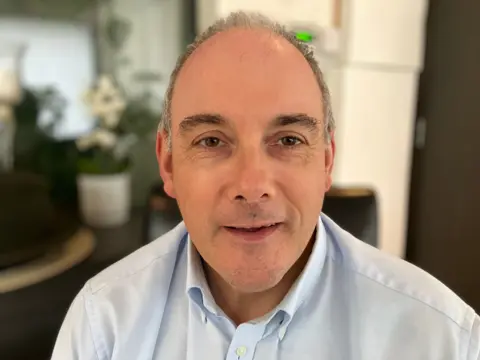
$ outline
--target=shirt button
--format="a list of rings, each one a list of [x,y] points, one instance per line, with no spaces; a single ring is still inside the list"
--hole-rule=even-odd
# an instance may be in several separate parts
[[[238,357],[242,357],[246,354],[247,350],[248,349],[244,346],[239,346],[236,350],[235,352]]]

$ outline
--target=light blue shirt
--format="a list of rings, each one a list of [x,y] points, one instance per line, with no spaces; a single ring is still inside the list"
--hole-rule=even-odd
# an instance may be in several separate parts
[[[480,360],[480,319],[470,307],[437,280],[409,263],[389,256],[356,239],[340,228],[323,214],[319,221],[316,242],[306,268],[282,303],[273,311],[262,318],[236,327],[215,304],[205,279],[199,256],[191,242],[183,222],[162,237],[115,264],[87,282],[72,304],[59,333],[52,360],[221,360],[271,360],[275,359],[290,360],[327,359],[384,360]]]

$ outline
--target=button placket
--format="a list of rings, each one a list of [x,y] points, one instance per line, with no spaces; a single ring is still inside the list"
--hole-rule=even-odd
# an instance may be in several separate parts
[[[236,330],[231,342],[227,357],[227,360],[252,360],[255,353],[255,350],[258,343],[262,338],[265,328],[264,324],[256,324],[246,323],[239,326]]]

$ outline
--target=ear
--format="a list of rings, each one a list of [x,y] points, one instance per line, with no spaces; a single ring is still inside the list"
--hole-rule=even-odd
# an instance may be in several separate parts
[[[325,181],[325,192],[329,191],[331,187],[333,182],[332,177],[334,162],[336,148],[335,141],[335,133],[332,131],[330,134],[330,141],[325,147],[325,170],[326,174]]]
[[[164,190],[169,197],[175,198],[175,193],[173,184],[173,180],[172,153],[168,146],[168,134],[164,131],[157,132],[156,149],[157,160],[159,165],[159,172],[164,184]]]

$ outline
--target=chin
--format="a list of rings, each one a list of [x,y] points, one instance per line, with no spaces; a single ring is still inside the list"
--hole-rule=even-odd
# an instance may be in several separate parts
[[[245,293],[255,293],[264,292],[269,290],[275,287],[280,282],[283,277],[283,273],[279,274],[276,272],[271,272],[262,276],[261,274],[252,274],[249,276],[239,276],[239,274],[230,279],[230,285],[234,288],[240,292]]]

